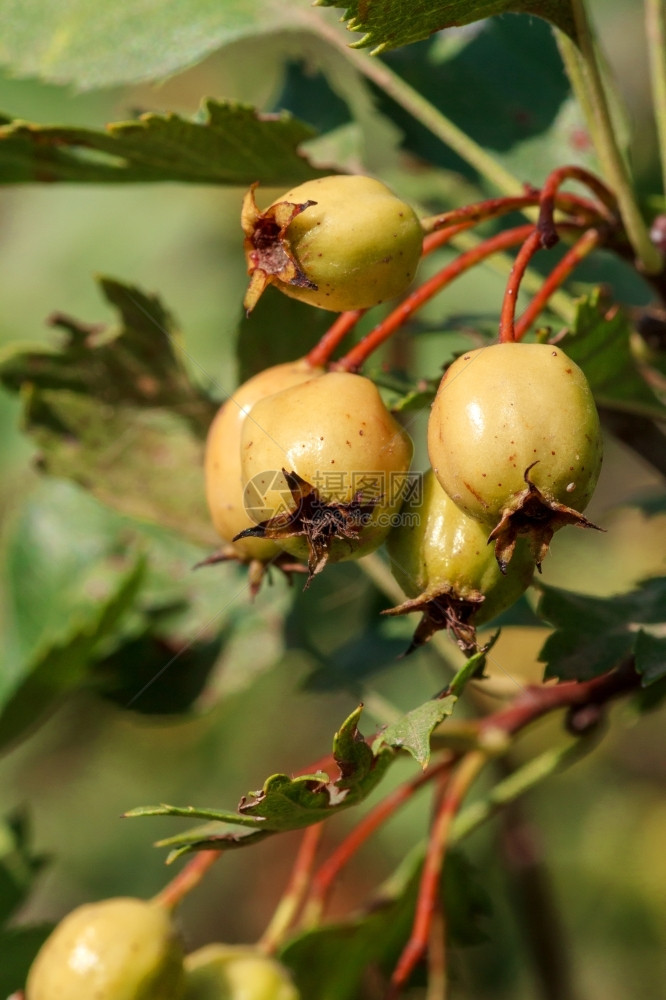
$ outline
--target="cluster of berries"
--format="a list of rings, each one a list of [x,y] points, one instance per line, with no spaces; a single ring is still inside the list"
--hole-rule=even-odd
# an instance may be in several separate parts
[[[525,590],[546,553],[554,531],[568,523],[594,527],[583,515],[601,470],[602,444],[597,410],[584,374],[559,348],[549,344],[507,342],[466,353],[447,368],[428,419],[428,450],[431,466],[416,492],[409,488],[412,444],[369,379],[357,374],[314,367],[305,359],[270,368],[246,382],[222,407],[211,428],[206,451],[206,494],[215,527],[227,546],[217,558],[236,558],[250,563],[255,588],[266,565],[277,564],[288,572],[307,568],[308,580],[329,562],[358,558],[386,542],[393,572],[410,600],[387,613],[422,612],[412,645],[426,641],[437,629],[448,628],[466,653],[475,650],[475,628],[511,605]],[[250,283],[245,305],[250,309],[268,283],[315,306],[335,310],[364,309],[404,293],[414,277],[421,251],[423,232],[414,211],[379,182],[362,177],[328,177],[304,184],[287,193],[261,214],[250,191],[245,200],[243,222]]]
[[[78,907],[63,919],[45,942],[32,965],[26,985],[25,1000],[299,1000],[299,994],[286,969],[277,962],[252,947],[209,944],[185,956],[168,908],[157,900],[147,901],[130,897],[117,897]]]

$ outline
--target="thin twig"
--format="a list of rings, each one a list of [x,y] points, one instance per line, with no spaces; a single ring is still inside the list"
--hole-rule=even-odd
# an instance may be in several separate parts
[[[505,291],[500,315],[499,334],[499,342],[504,343],[516,341],[514,324],[515,314],[520,285],[526,269],[531,259],[538,250],[542,248],[542,235],[538,228],[532,228],[516,257]]]
[[[666,193],[666,3],[662,0],[645,0],[646,31],[654,114],[658,135],[663,188]]]
[[[346,311],[340,314],[311,351],[306,356],[305,360],[313,367],[322,367],[328,362],[333,353],[344,338],[353,328],[365,313],[364,309]]]
[[[462,274],[495,252],[509,248],[523,242],[534,229],[533,225],[525,224],[502,232],[481,242],[474,248],[462,254],[412,292],[407,298],[344,356],[336,364],[337,370],[350,371],[358,371],[367,358],[380,346],[418,310],[437,293]]]
[[[420,883],[415,919],[410,937],[400,957],[391,979],[391,988],[386,1000],[395,1000],[408,981],[415,967],[425,954],[430,934],[432,916],[437,904],[443,867],[451,825],[472,783],[488,760],[488,755],[482,751],[471,751],[461,761],[458,767],[453,773],[447,787],[430,835]]]
[[[267,928],[258,943],[258,947],[267,954],[274,954],[295,920],[308,892],[317,851],[320,843],[324,824],[321,822],[307,827],[302,837],[300,846],[293,865],[291,875],[287,886]]]
[[[514,333],[514,339],[520,341],[539,315],[546,307],[551,296],[566,280],[579,263],[603,241],[598,229],[588,229],[567,252],[553,269],[544,281],[541,289],[533,298],[515,324]]]
[[[154,901],[169,910],[173,910],[193,889],[199,885],[208,871],[220,856],[221,852],[214,850],[206,850],[194,855],[177,875],[154,897]]]

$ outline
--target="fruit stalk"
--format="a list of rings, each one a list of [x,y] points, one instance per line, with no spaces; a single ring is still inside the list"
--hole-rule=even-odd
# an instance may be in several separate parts
[[[420,885],[415,918],[411,934],[391,978],[391,989],[386,1000],[395,1000],[409,979],[416,965],[424,955],[428,945],[433,915],[436,909],[442,872],[452,823],[470,787],[488,760],[488,753],[476,749],[464,756],[448,783],[430,835]]]
[[[523,242],[535,228],[532,224],[526,224],[502,232],[481,242],[475,247],[459,256],[421,285],[342,358],[334,365],[337,370],[357,372],[367,359],[376,350],[419,309],[436,294],[462,274],[496,252],[507,249]]]
[[[312,872],[323,831],[324,823],[320,822],[307,828],[302,837],[288,884],[269,923],[257,946],[268,955],[275,953],[295,920],[310,888]]]
[[[580,262],[602,243],[602,237],[598,229],[588,229],[576,242],[552,270],[544,281],[541,289],[533,298],[514,326],[514,339],[520,341],[542,311],[546,308],[548,301],[553,294],[567,279]]]
[[[365,313],[366,309],[359,309],[342,312],[324,334],[320,340],[304,359],[312,368],[325,366],[333,353],[344,338],[353,328]]]
[[[446,774],[451,767],[454,756],[448,754],[425,772],[399,786],[372,809],[353,829],[318,870],[312,882],[311,894],[305,912],[305,925],[310,926],[317,924],[325,911],[333,885],[341,871],[369,838],[385,822],[404,804],[411,800],[415,793],[433,780]]]
[[[515,259],[505,291],[500,315],[499,338],[500,343],[512,342],[516,340],[515,327],[515,314],[520,284],[531,259],[538,250],[543,248],[542,235],[539,229],[535,228],[528,235]]]
[[[181,871],[153,898],[153,902],[163,907],[169,911],[173,911],[190,892],[198,886],[220,855],[218,851],[211,850],[201,852],[190,859]]]

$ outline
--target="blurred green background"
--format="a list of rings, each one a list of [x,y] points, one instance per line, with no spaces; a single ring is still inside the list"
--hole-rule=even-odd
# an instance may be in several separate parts
[[[66,702],[37,733],[0,759],[0,814],[21,805],[29,806],[36,847],[52,856],[20,920],[56,919],[81,901],[117,894],[151,895],[171,876],[151,841],[174,831],[168,820],[122,821],[119,813],[135,805],[160,801],[229,807],[272,772],[297,770],[329,751],[332,733],[366,690],[331,691],[312,681],[313,664],[302,651],[265,650],[276,666],[253,680],[243,676],[242,635],[217,703],[193,717],[168,719],[128,712],[85,692]],[[238,217],[242,191],[165,184],[139,187],[18,186],[0,190],[0,343],[56,341],[43,321],[56,309],[92,322],[111,319],[91,276],[105,273],[162,295],[181,322],[189,366],[196,377],[229,390],[237,383],[235,345],[245,273]],[[572,952],[572,961],[584,1000],[657,999],[666,981],[666,759],[663,752],[664,708],[640,719],[629,706],[616,706],[607,738],[596,754],[530,796],[524,805],[541,841]],[[0,78],[0,110],[31,121],[96,126],[153,109],[194,113],[204,95],[235,98],[272,110],[285,88],[285,61],[263,46],[260,73],[251,59],[252,42],[240,42],[163,84],[82,94],[32,81]],[[606,596],[666,567],[666,517],[646,518],[624,502],[659,485],[650,470],[623,447],[610,441],[602,481],[589,515],[609,533],[563,532],[544,566],[545,581]],[[189,948],[211,940],[252,941],[262,932],[282,889],[298,839],[291,834],[224,858],[182,909],[182,925]],[[492,897],[495,912],[486,924],[490,941],[456,957],[457,996],[481,1000],[528,1000],[536,995],[511,900],[511,879],[500,846],[499,822],[470,839],[467,849]],[[635,128],[634,163],[642,189],[659,192],[641,23],[634,0],[598,0],[592,7]],[[41,482],[31,463],[33,448],[19,429],[19,402],[5,393],[0,396],[0,534],[4,539],[36,490],[54,491],[66,510],[73,487]],[[390,872],[426,829],[428,803],[419,801],[405,810],[351,866],[336,896],[335,912],[344,912]],[[435,658],[425,654],[386,668],[371,681],[366,730],[373,729],[373,696],[407,708],[432,695],[443,679]],[[335,566],[298,606],[318,621],[323,644],[349,618],[366,586],[353,566]],[[508,628],[493,652],[493,705],[527,678],[537,679],[541,630]],[[448,293],[447,309],[464,315],[472,296],[476,312],[498,308],[503,280],[488,272],[464,279]],[[199,554],[183,549],[174,560],[174,589],[186,574],[203,617],[216,609],[216,573],[190,581],[189,567]],[[517,755],[560,738],[558,724],[549,721],[523,739]],[[398,764],[385,789],[414,772],[413,761]],[[355,818],[346,814],[326,834],[330,845]],[[278,579],[270,600],[288,601],[286,584]],[[291,723],[272,730],[262,722],[289,713]],[[434,363],[437,344],[425,350],[422,364]],[[636,285],[636,301],[646,293]]]

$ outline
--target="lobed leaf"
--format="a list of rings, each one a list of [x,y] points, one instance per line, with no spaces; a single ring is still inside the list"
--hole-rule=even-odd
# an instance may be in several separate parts
[[[430,759],[430,737],[434,729],[451,715],[458,699],[456,695],[449,695],[446,697],[430,700],[419,706],[394,723],[384,729],[373,745],[373,749],[378,749],[383,745],[404,750],[412,755],[425,771]]]
[[[161,846],[173,847],[172,858],[191,851],[211,849],[225,849],[253,843],[256,838],[240,835],[232,827],[249,827],[264,836],[274,833],[303,828],[326,819],[333,814],[358,803],[373,791],[382,778],[395,755],[387,745],[372,750],[357,729],[362,707],[358,707],[349,717],[334,736],[333,755],[340,775],[333,781],[327,773],[317,772],[292,778],[285,774],[276,774],[269,777],[260,791],[252,792],[241,800],[237,812],[166,805],[138,807],[124,814],[129,817],[150,816],[192,817],[225,824],[223,829],[195,829],[159,842]]]
[[[629,656],[633,656],[637,672],[641,674],[643,686],[648,686],[666,676],[666,576],[646,579],[633,591],[607,598],[598,598],[541,585],[542,594],[538,607],[538,614],[555,628],[540,651],[539,660],[546,663],[545,677],[570,680],[586,680],[612,669]]]
[[[264,184],[293,184],[321,175],[298,150],[299,145],[315,135],[314,129],[287,114],[261,115],[252,106],[209,99],[205,101],[197,119],[188,119],[174,113],[141,115],[138,120],[109,124],[104,131],[74,127],[45,126],[16,120],[0,126],[0,183],[47,182],[97,183],[174,182],[247,186],[257,181]]]
[[[346,9],[343,17],[349,30],[363,33],[363,37],[354,43],[354,47],[372,47],[373,55],[421,40],[445,28],[465,25],[491,16],[508,13],[525,13],[544,18],[575,39],[576,35],[575,20],[570,0],[422,0],[416,5],[410,0],[315,0],[315,6],[332,6]]]
[[[658,399],[641,374],[640,369],[631,349],[632,326],[626,315],[617,304],[610,307],[603,305],[601,290],[597,289],[578,303],[573,327],[558,343],[571,359],[582,368],[589,382],[598,404],[607,408],[659,420],[666,420],[666,407]]]
[[[25,426],[40,447],[42,471],[76,481],[117,511],[170,528],[205,546],[216,545],[202,489],[203,441],[216,407],[190,379],[183,365],[181,337],[173,321],[158,299],[108,278],[99,279],[103,294],[119,313],[118,323],[110,328],[83,324],[59,314],[51,322],[67,332],[60,350],[9,348],[0,358],[0,380],[8,389],[23,394]]]

